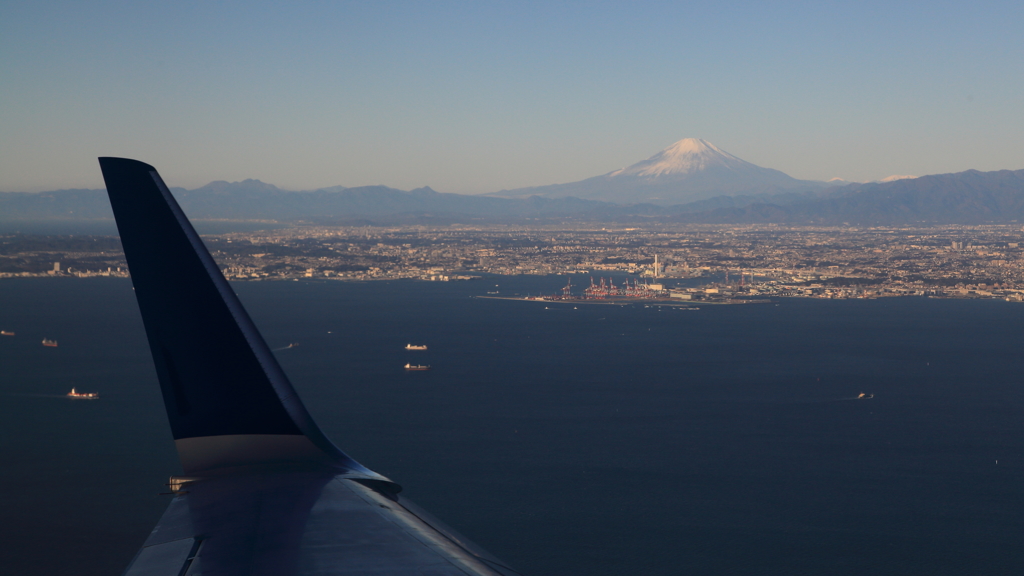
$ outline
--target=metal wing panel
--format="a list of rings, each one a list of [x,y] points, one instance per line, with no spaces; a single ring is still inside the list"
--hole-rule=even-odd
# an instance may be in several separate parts
[[[192,537],[144,547],[139,552],[124,576],[178,576],[190,566],[190,561],[194,556],[197,549],[197,540]]]
[[[460,544],[460,535],[440,532],[409,510],[395,494],[376,490],[354,479],[309,472],[285,472],[205,479],[184,484],[124,576],[244,576],[336,576],[367,575],[492,576],[516,573],[476,554]]]

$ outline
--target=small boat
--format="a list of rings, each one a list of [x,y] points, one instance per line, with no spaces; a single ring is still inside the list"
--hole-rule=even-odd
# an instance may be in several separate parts
[[[403,367],[408,371],[421,371],[430,370],[430,365],[413,365],[408,363]]]
[[[857,399],[869,399],[873,398],[874,394],[868,394],[861,392],[857,397]]]
[[[406,345],[405,349],[408,350],[426,350],[428,349],[427,345],[414,345],[410,343]]]
[[[15,333],[13,332],[6,331],[2,330],[0,330],[0,336],[15,336]]]
[[[81,399],[98,399],[98,393],[83,393],[77,392],[75,388],[71,388],[73,389],[66,395],[70,398]]]
[[[48,347],[57,347],[58,345],[57,341],[55,340],[51,340],[44,338],[42,341],[42,345]]]

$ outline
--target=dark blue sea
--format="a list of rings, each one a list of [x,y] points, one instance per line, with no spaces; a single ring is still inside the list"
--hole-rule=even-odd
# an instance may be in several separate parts
[[[780,300],[762,304],[703,306],[695,311],[664,307],[555,304],[474,298],[498,289],[502,294],[556,292],[565,282],[560,277],[499,277],[465,282],[269,282],[233,284],[272,348],[280,348],[278,358],[321,427],[347,453],[403,485],[408,497],[528,575],[706,574],[711,575],[955,575],[1024,573],[1024,304],[997,301],[902,299],[855,301]],[[0,338],[0,573],[109,575],[121,573],[168,504],[164,482],[179,470],[136,304],[127,279],[50,279],[0,280],[0,328],[17,334]],[[95,402],[60,397],[73,387],[102,394]],[[431,364],[430,372],[405,373],[405,362]],[[430,345],[427,352],[406,352],[406,343]],[[40,346],[43,337],[59,340],[59,348]]]

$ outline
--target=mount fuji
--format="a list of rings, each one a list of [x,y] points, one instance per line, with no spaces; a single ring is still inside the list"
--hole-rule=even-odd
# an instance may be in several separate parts
[[[535,196],[553,198],[573,196],[578,198],[625,204],[648,203],[667,206],[709,199],[717,196],[758,195],[809,192],[829,187],[829,183],[795,179],[778,170],[761,167],[745,161],[702,139],[688,138],[679,141],[647,159],[625,168],[576,182],[499,191],[490,195],[511,198]]]

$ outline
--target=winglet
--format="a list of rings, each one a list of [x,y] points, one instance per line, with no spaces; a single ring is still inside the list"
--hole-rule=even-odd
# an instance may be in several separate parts
[[[361,465],[332,444],[316,425],[219,268],[153,166],[135,160],[105,157],[99,160],[139,304],[171,428],[185,474],[195,475],[235,468],[273,464],[328,466],[370,480],[388,480]]]

